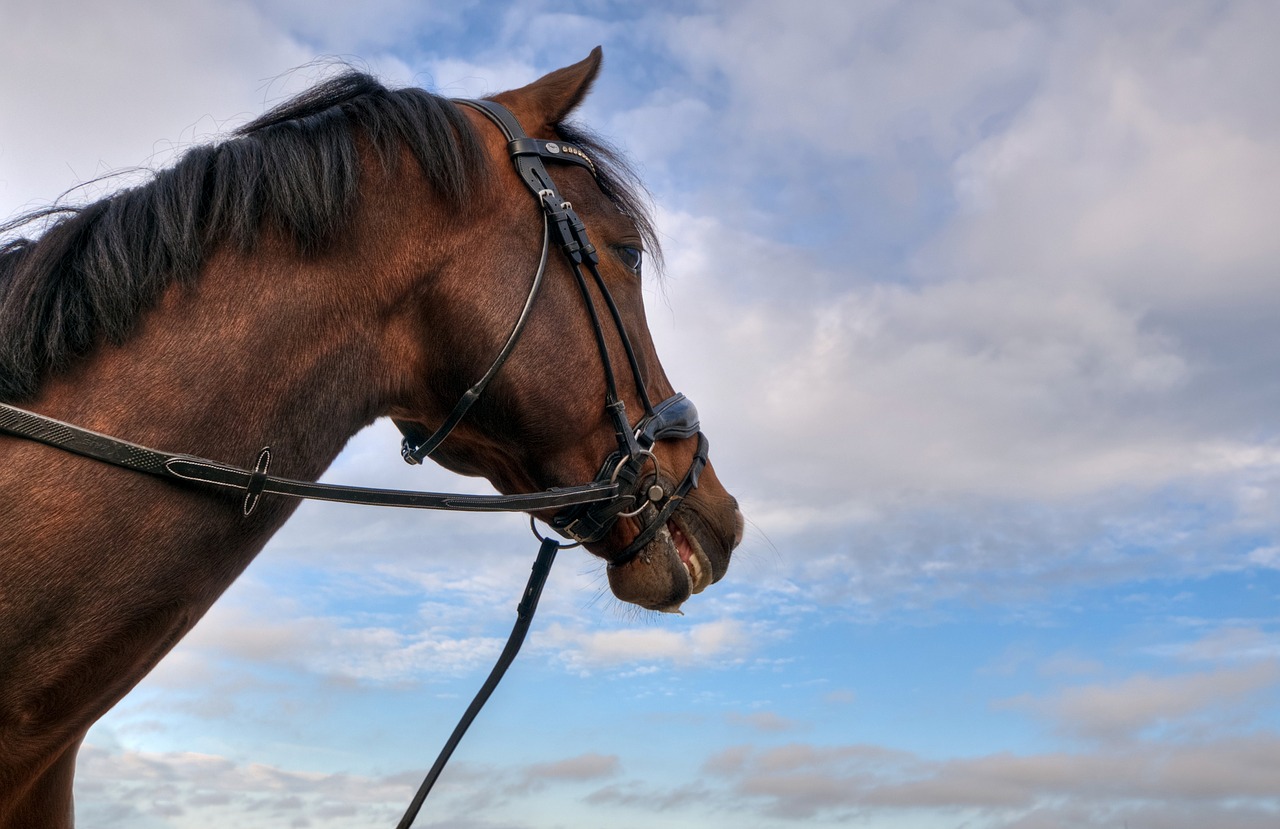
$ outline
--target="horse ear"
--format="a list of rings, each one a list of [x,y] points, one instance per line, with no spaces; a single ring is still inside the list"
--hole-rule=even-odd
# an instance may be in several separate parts
[[[527,129],[558,124],[572,112],[587,95],[599,71],[602,61],[602,49],[597,45],[587,58],[573,65],[559,69],[521,88],[496,95],[495,99],[511,108]]]

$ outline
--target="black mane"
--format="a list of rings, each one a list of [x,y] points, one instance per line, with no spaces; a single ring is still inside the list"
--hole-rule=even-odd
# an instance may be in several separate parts
[[[386,160],[403,144],[410,146],[430,184],[447,200],[461,201],[485,159],[468,121],[447,101],[417,88],[390,90],[368,75],[352,71],[318,85],[237,130],[229,140],[188,150],[174,166],[155,173],[148,182],[80,207],[57,206],[28,213],[0,227],[3,235],[43,220],[54,219],[38,239],[14,238],[0,244],[0,400],[15,402],[34,395],[45,377],[64,369],[102,340],[122,343],[169,283],[194,281],[212,247],[225,242],[251,252],[268,225],[284,232],[304,254],[321,250],[341,235],[359,193],[356,125]]]
[[[350,70],[265,113],[220,143],[191,149],[172,167],[156,172],[149,181],[84,206],[56,206],[30,212],[0,226],[0,238],[30,225],[48,224],[38,239],[16,237],[0,243],[0,401],[19,402],[34,395],[46,377],[64,370],[102,341],[122,344],[169,284],[194,281],[211,249],[226,242],[251,253],[267,226],[284,232],[304,255],[322,250],[340,237],[359,195],[357,134],[363,134],[385,161],[407,144],[431,185],[447,202],[462,203],[485,168],[485,158],[470,123],[451,102],[418,88],[390,90],[368,75]],[[657,253],[656,241],[636,177],[607,145],[576,128],[561,125],[562,138],[584,144],[597,163],[602,188],[621,210],[636,220],[650,248]]]

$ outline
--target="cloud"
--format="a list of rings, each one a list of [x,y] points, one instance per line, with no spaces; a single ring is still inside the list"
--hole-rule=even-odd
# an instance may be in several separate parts
[[[731,713],[727,717],[728,722],[735,725],[742,725],[757,731],[769,733],[781,733],[797,729],[801,724],[797,721],[770,711],[760,711],[746,714]],[[832,702],[851,701],[837,695],[828,695],[825,699]]]
[[[684,666],[722,663],[736,661],[751,650],[750,626],[733,618],[693,625],[684,630],[630,628],[613,630],[579,631],[556,625],[548,629],[545,639],[565,663],[578,670],[589,670],[631,663],[671,663]]]
[[[1270,539],[1280,527],[1280,454],[1271,424],[1280,399],[1269,358],[1280,346],[1274,314],[1280,247],[1263,224],[1280,209],[1273,187],[1280,155],[1280,106],[1227,89],[1223,78],[1265,77],[1278,60],[1263,48],[1276,11],[1259,3],[1033,10],[1013,5],[951,5],[941,18],[904,3],[814,8],[801,21],[752,3],[671,20],[673,53],[687,64],[703,100],[724,100],[717,127],[735,136],[699,174],[703,188],[735,194],[708,205],[676,198],[681,207],[662,217],[670,275],[664,288],[669,311],[650,315],[669,372],[697,398],[716,448],[713,460],[757,524],[782,549],[786,575],[840,604],[954,599],[1016,572],[1022,587],[1111,583],[1149,572],[1160,549],[1162,566],[1187,575],[1270,565]],[[916,182],[908,199],[923,216],[910,238],[894,237],[889,269],[859,253],[882,228],[866,215],[895,209],[886,183],[899,167],[935,171]],[[788,201],[789,190],[823,204],[832,226]],[[680,90],[671,87],[637,108],[678,106]],[[843,186],[842,196],[827,204],[818,193]],[[767,58],[741,44],[769,42]]]
[[[420,782],[420,771],[375,774],[323,773],[260,763],[247,763],[221,756],[183,752],[144,752],[90,744],[83,748],[79,757],[77,789],[80,822],[107,827],[159,826],[181,829],[228,824],[250,827],[309,826],[316,828],[395,825]],[[507,815],[511,802],[542,808],[545,797],[555,798],[558,787],[598,783],[618,774],[621,767],[617,756],[588,753],[562,760],[519,767],[475,765],[454,761],[433,792],[426,813],[432,820],[451,827],[504,827],[528,825]]]
[[[824,702],[832,705],[851,705],[857,700],[857,696],[854,691],[846,689],[838,689],[823,694],[822,699]]]
[[[1004,705],[1030,709],[1050,719],[1065,732],[1106,741],[1133,736],[1157,728],[1193,722],[1202,716],[1215,714],[1241,718],[1249,701],[1261,692],[1273,688],[1280,679],[1280,663],[1271,660],[1242,667],[1171,676],[1137,675],[1116,683],[1083,685],[1065,689],[1046,699],[1020,698],[1008,701]]]
[[[423,32],[446,32],[453,38],[466,16],[480,4],[474,0],[445,3],[404,0],[373,0],[358,7],[341,5],[315,6],[299,0],[264,0],[257,4],[263,14],[274,26],[306,43],[318,53],[351,52],[366,54],[394,50],[402,53],[413,48],[413,41]]]
[[[357,814],[370,825],[394,823],[412,794],[412,781],[391,777],[373,777],[293,771],[265,765],[240,763],[224,757],[187,753],[156,753],[110,750],[87,744],[79,753],[77,790],[80,822],[103,827],[168,827],[182,829],[224,822],[251,828],[289,826],[335,827],[351,825],[351,818]]]
[[[531,781],[537,780],[588,781],[613,776],[620,772],[619,758],[615,755],[605,755],[590,753],[563,760],[547,763],[535,764],[525,769],[525,779]]]
[[[1062,818],[1073,814],[1081,827],[1110,825],[1116,814],[1161,814],[1175,804],[1217,826],[1252,826],[1255,818],[1280,804],[1280,785],[1273,773],[1280,756],[1280,740],[1271,733],[1253,737],[1222,740],[1200,745],[1149,744],[1095,754],[1003,754],[939,761],[871,746],[815,746],[799,744],[767,749],[740,746],[710,758],[705,771],[730,783],[746,808],[762,808],[770,815],[795,820],[839,816],[877,821],[926,809],[946,812],[955,820],[971,820],[975,826],[1072,825]]]
[[[1246,626],[1236,623],[1229,623],[1209,629],[1202,637],[1191,641],[1173,644],[1155,649],[1157,654],[1172,656],[1191,662],[1205,662],[1232,663],[1265,661],[1273,662],[1280,658],[1280,643],[1275,635],[1260,627]]]
[[[479,97],[521,87],[542,74],[529,63],[510,57],[479,63],[453,58],[441,58],[430,61],[428,71],[442,94],[464,97]]]
[[[252,608],[234,601],[219,603],[185,640],[171,669],[168,660],[156,669],[153,682],[172,687],[199,687],[210,672],[224,671],[228,662],[242,668],[271,666],[303,671],[318,678],[379,684],[464,676],[492,662],[503,644],[503,637],[479,635],[448,628],[414,624],[413,619],[399,621],[395,626],[361,624],[344,617],[306,615],[288,600],[271,608]]]
[[[677,813],[685,820],[706,810],[749,813],[767,821],[888,821],[933,814],[922,825],[951,825],[968,819],[976,827],[1106,827],[1120,820],[1178,826],[1210,825],[1239,829],[1268,825],[1260,818],[1280,807],[1280,736],[1264,733],[1194,743],[1136,742],[1097,753],[996,754],[940,760],[874,745],[816,745],[797,743],[765,748],[741,744],[709,755],[697,782],[660,788],[625,779],[596,790],[585,799],[591,806]],[[286,825],[290,819],[319,827],[345,825],[384,825],[397,817],[417,781],[413,775],[370,776],[305,772],[191,753],[147,753],[87,746],[81,753],[79,788],[82,820],[106,827],[162,825],[182,829],[216,820],[250,827]],[[436,819],[455,820],[482,807],[485,821],[500,821],[511,796],[526,800],[546,785],[577,785],[618,774],[617,757],[589,754],[518,769],[451,767],[449,784],[438,793]],[[1183,815],[1175,822],[1159,822],[1165,815]]]
[[[887,142],[923,136],[949,149],[977,134],[984,121],[999,112],[999,102],[991,99],[990,91],[1024,84],[1046,37],[1041,27],[1014,9],[962,2],[936,8],[880,2],[841,6],[808,0],[786,9],[757,0],[710,13],[672,19],[668,32],[675,50],[696,72],[722,74],[728,82],[735,131],[814,143],[829,153],[869,154],[883,151]],[[768,57],[762,61],[759,48],[767,44]],[[947,54],[947,62],[933,59],[937,54]]]
[[[526,766],[520,773],[517,781],[503,790],[504,796],[527,800],[531,793],[545,791],[549,786],[594,783],[617,776],[621,771],[621,763],[618,756],[590,752],[561,760]]]
[[[692,810],[698,810],[713,796],[708,787],[701,783],[693,783],[656,789],[633,783],[605,786],[588,795],[584,802],[596,806],[619,807],[636,811],[639,815],[650,815],[654,812],[680,812],[687,813]]]
[[[0,33],[0,109],[23,116],[0,125],[0,214],[7,216],[25,206],[47,203],[67,189],[107,172],[142,165],[162,166],[181,148],[210,136],[262,109],[269,80],[314,59],[314,53],[265,21],[257,8],[246,2],[169,4],[162,7],[130,0],[107,7],[64,0],[38,4],[5,4],[5,25]],[[273,86],[276,94],[300,89],[285,82]],[[119,187],[122,180],[111,180],[104,189]],[[32,83],[30,75],[38,70],[40,83]]]

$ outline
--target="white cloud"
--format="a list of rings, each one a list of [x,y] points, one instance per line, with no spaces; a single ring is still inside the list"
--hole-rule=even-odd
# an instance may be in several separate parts
[[[735,747],[712,757],[705,771],[730,783],[742,809],[762,808],[768,814],[792,820],[839,817],[877,822],[925,815],[923,826],[955,825],[957,819],[981,827],[1018,826],[1110,826],[1126,814],[1143,823],[1171,810],[1198,817],[1202,825],[1249,827],[1264,825],[1259,818],[1280,806],[1280,787],[1272,773],[1280,751],[1275,734],[1194,745],[1164,744],[1139,745],[1102,753],[999,754],[939,761],[871,746],[815,746],[796,744],[774,748]]]
[[[548,628],[542,639],[570,666],[580,670],[588,670],[638,662],[673,663],[677,665],[716,664],[739,659],[752,649],[752,638],[748,624],[732,619],[724,619],[691,626],[684,630],[673,630],[665,628],[633,628],[610,630],[583,631],[555,625]]]
[[[863,154],[882,151],[892,141],[922,137],[948,149],[972,138],[986,112],[974,111],[986,90],[1024,82],[1046,34],[1013,8],[966,2],[927,7],[887,2],[834,4],[811,0],[783,6],[757,0],[705,15],[673,19],[668,30],[676,51],[697,71],[727,75],[733,100],[734,131],[814,143],[831,153]]]
[[[908,286],[856,287],[813,308],[798,300],[824,279],[803,255],[690,216],[666,216],[664,222],[680,234],[667,246],[673,275],[667,286],[672,312],[650,315],[673,378],[696,395],[715,448],[716,466],[766,534],[784,539],[820,526],[866,531],[914,509],[958,513],[961,523],[1009,522],[1031,503],[1062,510],[1053,522],[1081,512],[1086,533],[1117,516],[1143,508],[1135,495],[1181,485],[1213,499],[1259,493],[1256,514],[1264,524],[1276,516],[1261,482],[1276,474],[1275,447],[1235,435],[1230,423],[1187,423],[1187,415],[1213,402],[1183,406],[1196,392],[1197,373],[1171,337],[1153,331],[1102,293],[993,279]],[[965,541],[964,527],[956,525],[955,541]],[[1035,528],[1029,524],[1027,541],[1035,545]],[[1023,532],[1006,526],[1004,536]]]
[[[728,815],[750,814],[764,826],[847,824],[852,819],[887,825],[911,818],[913,826],[944,827],[966,820],[975,827],[1107,827],[1117,820],[1183,827],[1210,825],[1232,829],[1260,829],[1280,805],[1280,785],[1274,770],[1280,759],[1280,737],[1267,733],[1195,743],[1136,743],[1096,753],[991,754],[940,760],[874,745],[792,743],[773,747],[735,746],[709,753],[696,785],[658,789],[625,779],[601,788],[585,800],[598,809],[616,807],[677,815],[686,826],[711,810]],[[222,821],[250,827],[283,825],[342,826],[386,825],[397,818],[418,780],[411,773],[379,776],[315,773],[190,753],[148,753],[91,745],[82,751],[79,769],[81,818],[98,826],[164,826],[176,829]],[[466,813],[501,822],[510,798],[521,804],[526,826],[541,805],[537,795],[551,786],[577,786],[620,774],[617,757],[588,753],[560,760],[515,767],[451,767],[449,781],[433,797],[436,819],[452,820]]]
[[[358,5],[328,4],[319,5],[299,0],[262,0],[258,5],[263,15],[277,27],[306,43],[318,53],[353,52],[365,54],[395,49],[402,52],[412,50],[417,35],[445,30],[453,38],[465,14],[479,4],[474,0],[451,0],[445,3],[434,0],[371,0]]]
[[[780,733],[794,730],[799,727],[799,723],[792,719],[781,716],[771,711],[759,711],[746,714],[731,713],[727,717],[728,722],[735,725],[741,725],[757,731],[768,733]],[[829,697],[824,701],[833,702],[842,702],[844,698],[837,697],[833,699]]]
[[[1215,662],[1222,663],[1247,663],[1280,659],[1280,637],[1259,627],[1229,620],[1222,623],[1215,622],[1199,637],[1190,641],[1179,642],[1153,648],[1152,652],[1161,656],[1170,656],[1191,663]],[[1198,621],[1197,627],[1205,626],[1205,621]]]
[[[527,781],[561,780],[576,781],[594,780],[614,776],[620,772],[619,758],[615,755],[603,755],[595,753],[589,753],[566,759],[547,763],[534,764],[525,769],[525,777]]]
[[[236,600],[218,603],[176,650],[180,658],[167,660],[156,669],[150,681],[163,687],[201,687],[209,673],[227,672],[227,662],[242,669],[251,666],[287,667],[313,674],[316,678],[373,683],[417,681],[464,676],[494,661],[504,639],[426,621],[415,624],[413,618],[399,620],[395,627],[364,624],[346,617],[309,615],[292,601],[276,599],[267,605],[250,606]]]
[[[949,229],[948,242],[931,261],[931,268],[946,268],[958,260],[970,273],[994,273],[1019,279],[1103,287],[1113,300],[1131,308],[1188,311],[1207,301],[1246,304],[1274,290],[1264,274],[1280,250],[1264,223],[1280,199],[1261,183],[1276,176],[1279,137],[1274,130],[1250,131],[1222,111],[1202,112],[1193,120],[1177,110],[1139,55],[1126,58],[1107,50],[1091,60],[1072,63],[1029,104],[1007,131],[970,147],[955,164],[957,192],[966,215]],[[1194,58],[1212,63],[1211,52]]]
[[[1188,121],[1157,76],[1166,53],[1140,49],[1131,55],[1106,33],[1103,20],[1081,19],[1078,30],[1034,56],[1047,78],[1004,128],[957,143],[954,167],[961,209],[917,264],[923,281],[912,285],[867,285],[868,275],[834,270],[798,250],[686,214],[662,217],[672,243],[673,305],[687,332],[678,349],[698,352],[689,358],[717,396],[736,401],[731,417],[744,422],[733,437],[770,435],[780,448],[763,445],[769,470],[792,461],[785,477],[794,486],[816,456],[838,452],[839,489],[817,470],[825,490],[893,487],[1050,498],[1127,485],[1157,486],[1182,477],[1234,434],[1233,400],[1205,413],[1206,356],[1251,366],[1248,353],[1203,354],[1188,328],[1198,321],[1151,316],[1154,310],[1222,303],[1242,309],[1274,300],[1273,270],[1280,250],[1264,223],[1280,206],[1264,183],[1276,179],[1280,134],[1247,132],[1230,113],[1210,110]],[[784,51],[790,36],[847,37],[876,29],[893,48],[866,50],[885,73],[924,65],[903,52],[936,50],[929,39],[942,30],[961,40],[971,26],[1006,38],[1014,15],[1012,8],[984,16],[969,8],[918,31],[905,26],[906,11],[874,7],[870,11],[830,10],[779,32]],[[704,51],[741,95],[737,107],[774,120],[779,106],[842,114],[856,111],[863,96],[836,96],[774,70],[780,62],[732,57]],[[975,95],[993,51],[978,40],[974,64],[939,62],[954,79],[927,112],[946,113]],[[757,9],[718,20],[725,43],[751,42],[741,28],[773,32],[770,13]],[[839,61],[837,49],[794,48],[813,61]],[[1195,57],[1207,63],[1229,47],[1218,38]],[[863,71],[836,63],[828,71],[846,84]],[[748,132],[746,144],[776,152],[777,143]],[[864,129],[888,130],[889,115],[864,118]],[[693,342],[694,331],[721,331],[721,343]],[[1080,54],[1091,37],[1106,45],[1098,56]],[[862,148],[873,163],[889,163],[884,149]],[[817,142],[814,130],[800,129],[791,143]]]
[[[1266,661],[1242,667],[1171,676],[1137,675],[1116,683],[1083,685],[1067,688],[1046,699],[1023,698],[1007,701],[1007,705],[1031,709],[1049,718],[1063,731],[1094,739],[1115,740],[1155,729],[1195,723],[1205,715],[1239,717],[1251,699],[1280,682],[1280,663]]]
[[[81,749],[78,765],[78,800],[80,822],[102,827],[167,827],[171,829],[226,824],[255,828],[290,826],[336,827],[390,825],[398,818],[410,798],[416,782],[405,776],[371,777],[290,770],[260,764],[242,763],[223,757],[190,753],[151,753],[110,749],[89,745]]]
[[[435,88],[442,94],[461,97],[481,97],[524,86],[542,74],[528,62],[510,57],[503,57],[490,62],[479,63],[455,58],[440,58],[429,61],[427,67]]]
[[[161,166],[172,158],[174,150],[205,139],[261,110],[266,99],[298,87],[270,80],[315,58],[312,52],[265,22],[259,11],[247,2],[154,4],[133,0],[107,5],[53,0],[39,4],[6,3],[0,42],[0,108],[11,115],[0,126],[0,214],[7,216],[28,205],[48,203],[68,188],[107,172],[140,165]],[[293,83],[305,83],[309,77],[293,78]]]
[[[869,577],[896,597],[949,568],[955,575],[1061,568],[1079,582],[1132,577],[1149,565],[1131,556],[1163,546],[1181,573],[1269,565],[1265,544],[1246,563],[1230,541],[1231,533],[1270,536],[1280,521],[1273,415],[1280,402],[1270,357],[1280,345],[1275,316],[1280,246],[1266,224],[1280,209],[1272,182],[1280,175],[1280,106],[1231,89],[1232,78],[1255,90],[1278,61],[1264,46],[1277,23],[1274,7],[1259,2],[1028,11],[1026,7],[962,4],[928,14],[902,3],[813,8],[801,18],[753,3],[673,21],[674,51],[705,85],[728,99],[715,127],[735,138],[715,148],[727,160],[714,183],[756,198],[725,204],[718,218],[693,212],[666,214],[669,313],[650,313],[666,363],[702,406],[718,469],[768,535],[781,542],[812,584],[827,557],[849,586],[840,599],[863,595],[858,585],[893,552],[901,570],[895,586]],[[849,157],[874,171],[940,165],[946,173],[910,198],[942,216],[899,257],[908,264],[893,279],[841,264],[803,235],[788,243],[773,190],[760,191],[761,173],[773,173],[784,190],[838,187]],[[872,209],[852,194],[842,205]]]

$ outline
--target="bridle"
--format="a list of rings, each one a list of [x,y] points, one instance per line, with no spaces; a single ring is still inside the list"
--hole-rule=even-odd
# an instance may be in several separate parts
[[[519,177],[536,199],[544,215],[543,245],[539,264],[523,308],[503,348],[480,380],[463,394],[441,425],[428,435],[411,422],[395,421],[404,435],[401,455],[411,464],[419,463],[441,444],[477,400],[508,359],[524,329],[545,275],[552,236],[566,258],[585,303],[604,371],[606,388],[604,406],[614,427],[618,448],[604,462],[593,485],[618,484],[618,492],[612,498],[576,505],[557,513],[550,523],[559,533],[581,544],[600,541],[620,517],[644,516],[644,527],[611,566],[621,566],[636,556],[653,538],[696,483],[707,460],[708,442],[700,431],[697,410],[685,396],[678,393],[655,406],[651,403],[636,354],[617,306],[599,270],[599,254],[587,235],[586,227],[552,179],[543,160],[583,166],[596,176],[596,168],[584,150],[569,143],[529,138],[510,111],[493,101],[458,99],[454,102],[477,111],[498,127],[508,142],[508,151]],[[618,390],[603,327],[582,269],[588,270],[606,305],[630,367],[644,414],[633,428]],[[659,439],[695,437],[699,438],[693,460],[682,481],[668,494],[661,480],[653,447]],[[641,476],[650,462],[655,466],[650,486],[644,487]]]
[[[575,544],[566,545],[532,530],[542,543],[517,611],[517,622],[497,663],[450,737],[396,829],[407,829],[459,741],[518,653],[558,549],[601,541],[621,517],[638,518],[643,528],[609,567],[620,567],[633,560],[653,539],[697,483],[709,453],[694,404],[679,392],[653,406],[621,315],[599,270],[599,256],[571,203],[561,195],[543,161],[582,165],[598,178],[594,163],[581,148],[567,142],[529,138],[515,117],[503,105],[487,100],[455,99],[454,103],[477,111],[498,127],[508,141],[508,151],[519,177],[536,198],[545,218],[541,257],[525,303],[503,347],[481,379],[465,392],[439,427],[428,433],[413,422],[395,421],[404,436],[401,453],[407,463],[418,464],[440,446],[479,398],[509,358],[526,326],[545,276],[552,238],[566,257],[585,304],[606,378],[604,406],[614,428],[617,445],[591,483],[517,495],[480,495],[390,490],[303,481],[268,475],[273,450],[264,446],[251,470],[195,456],[141,446],[0,402],[0,432],[142,473],[241,491],[243,515],[250,516],[264,494],[350,503],[441,510],[492,512],[558,510],[548,524]],[[583,268],[588,271],[609,312],[626,357],[644,413],[633,427],[618,390],[605,334]],[[679,484],[667,487],[653,450],[659,440],[698,438],[691,464]]]

